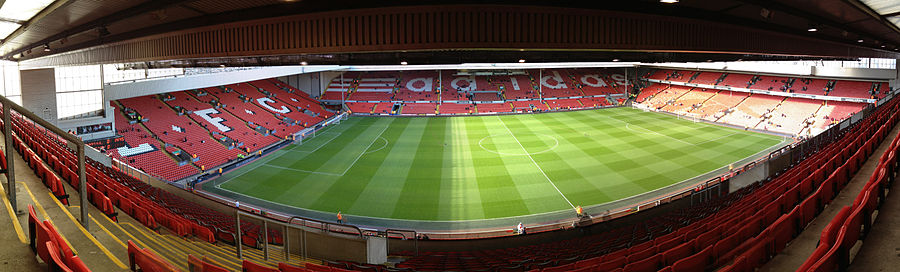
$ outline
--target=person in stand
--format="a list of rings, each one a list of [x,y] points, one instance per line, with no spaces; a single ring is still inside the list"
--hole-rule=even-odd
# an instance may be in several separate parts
[[[343,224],[343,217],[341,211],[339,211],[336,216],[337,216],[337,223],[342,224]]]
[[[521,235],[525,234],[525,228],[522,222],[519,222],[516,228],[517,234]]]
[[[584,216],[584,212],[582,207],[580,205],[575,208],[575,209],[577,216],[580,218]]]

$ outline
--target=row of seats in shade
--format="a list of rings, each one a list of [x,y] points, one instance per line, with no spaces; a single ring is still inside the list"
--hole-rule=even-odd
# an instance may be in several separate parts
[[[877,217],[876,212],[885,200],[894,180],[898,163],[897,153],[900,152],[900,135],[890,143],[888,148],[881,156],[875,170],[851,205],[842,207],[834,218],[832,218],[820,234],[818,245],[797,271],[801,272],[810,271],[825,271],[846,270],[850,263],[850,249],[863,240],[870,231]],[[893,123],[897,121],[895,116],[889,123]]]
[[[32,205],[28,205],[28,209],[29,213],[28,217],[29,241],[30,248],[44,263],[48,264],[50,271],[61,271],[68,272],[72,271],[79,272],[88,272],[90,271],[79,257],[73,251],[49,220],[43,221],[39,220]]]
[[[728,271],[748,271],[760,266],[777,253],[814,218],[858,169],[897,120],[896,114],[897,104],[894,100],[848,130],[841,132],[837,140],[771,181],[755,186],[751,192],[709,216],[672,232],[645,242],[599,256],[579,260],[557,261],[565,264],[552,267],[538,267],[543,263],[534,263],[510,267],[485,267],[481,269],[519,270],[536,269],[546,271],[564,271],[580,269],[596,269],[611,271],[620,268],[626,271],[653,271],[670,268],[676,271],[699,271],[718,268]],[[429,261],[428,255],[445,256],[449,253],[435,252],[403,264],[418,270],[440,270],[457,264]],[[579,248],[584,252],[591,252],[592,248]],[[450,262],[456,262],[464,258],[458,258]],[[433,260],[449,261],[445,258]]]
[[[220,240],[234,243],[233,218],[204,207],[199,206],[112,169],[87,158],[86,169],[88,188],[88,200],[111,218],[115,219],[116,214],[113,205],[151,229],[156,229],[162,226],[168,228],[180,236],[195,236],[210,243]],[[77,166],[74,152],[66,148],[64,142],[50,132],[15,114],[13,119],[16,147],[35,171],[44,181],[51,190],[64,204],[68,204],[66,191],[60,180],[64,179],[75,188],[79,188],[79,181],[75,172]],[[260,247],[261,227],[246,221],[242,226],[243,236],[241,240],[246,246]],[[280,244],[282,239],[279,231],[270,230],[269,243]]]
[[[152,251],[146,248],[142,249],[130,240],[127,243],[127,254],[131,271],[170,272],[175,272],[180,270],[164,260]],[[279,263],[277,268],[270,267],[258,264],[248,260],[242,260],[242,272],[339,272],[354,271],[339,268],[307,263],[303,266],[299,266],[283,263]],[[189,254],[187,259],[189,272],[231,272],[204,256],[197,257]]]

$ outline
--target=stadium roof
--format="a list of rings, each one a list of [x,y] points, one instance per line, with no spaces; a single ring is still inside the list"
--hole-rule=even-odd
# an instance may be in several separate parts
[[[516,51],[530,51],[522,56],[539,61],[543,55],[555,62],[561,54],[562,61],[606,61],[624,54],[623,61],[690,61],[756,59],[811,58],[897,57],[900,50],[900,31],[896,0],[685,0],[675,4],[663,4],[656,0],[612,1],[452,1],[430,2],[399,0],[372,1],[352,0],[153,0],[107,0],[85,1],[61,0],[8,0],[0,11],[0,36],[6,36],[0,43],[0,57],[12,60],[30,60],[50,56],[34,65],[62,65],[88,63],[179,61],[216,66],[228,59],[252,57],[257,59],[238,61],[228,60],[228,64],[245,65],[279,65],[295,61],[285,58],[296,57],[319,61],[325,64],[370,63],[396,63],[399,59],[433,58],[436,51],[448,59],[438,63],[486,62],[476,58],[495,58],[497,54],[517,61]],[[473,37],[471,49],[465,44],[422,45],[393,43],[334,47],[313,46],[270,49],[282,22],[285,26],[311,21],[313,31],[363,39],[354,43],[373,42],[346,32],[365,33],[370,30],[382,35],[401,34],[411,31],[402,27],[422,24],[459,22],[465,34],[476,28],[483,28],[488,36],[507,30],[496,28],[498,20],[511,19],[540,34],[550,33],[593,22],[594,15],[604,18],[620,17],[611,23],[595,23],[599,26],[622,24],[620,36],[609,36],[621,40],[587,41],[582,44],[552,41],[572,34],[544,37],[551,45],[528,42],[522,37],[510,37],[514,42],[477,43],[477,38],[492,41],[489,37]],[[203,48],[204,43],[238,39],[251,43],[258,41],[256,37],[249,39],[240,35],[250,32],[264,32],[264,44],[238,44],[231,48]],[[626,34],[645,31],[663,33],[701,33],[696,37],[685,35],[662,37],[674,41],[667,43],[642,37],[632,38]],[[28,3],[30,11],[4,17],[2,10],[22,3]],[[348,28],[342,33],[338,27],[356,21],[356,26],[393,25],[394,29]],[[735,36],[715,40],[701,35],[708,30],[714,30]],[[670,21],[684,25],[674,31],[659,29]],[[485,5],[495,6],[464,12],[465,5]],[[188,53],[178,52],[178,44],[196,46],[185,49]],[[173,48],[176,52],[153,50],[147,47]],[[260,22],[241,26],[233,23],[249,21]],[[752,38],[767,39],[765,45]],[[280,39],[309,39],[291,36]],[[210,62],[196,61],[204,58],[215,60]]]

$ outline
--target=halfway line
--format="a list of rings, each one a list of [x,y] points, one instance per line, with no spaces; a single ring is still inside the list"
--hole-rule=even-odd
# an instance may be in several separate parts
[[[535,165],[552,186],[553,186],[569,205],[574,209],[576,208],[570,201],[558,188],[548,176],[536,162],[528,151],[524,147],[513,133],[505,124],[498,115],[497,118],[510,134],[514,139],[520,146],[528,157]]]

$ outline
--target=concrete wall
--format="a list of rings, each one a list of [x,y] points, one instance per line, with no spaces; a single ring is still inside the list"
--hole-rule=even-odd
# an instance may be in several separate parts
[[[281,66],[277,67],[260,67],[257,69],[196,75],[156,79],[113,84],[104,87],[104,97],[107,101],[162,93],[218,86],[257,80],[299,74],[319,72],[320,71],[337,69],[337,66]]]
[[[20,70],[22,97],[22,106],[37,115],[49,122],[55,125],[57,124],[57,108],[55,82],[55,72],[51,67],[46,69]]]
[[[320,96],[323,91],[324,93],[324,87],[328,85],[322,85],[320,79],[322,72],[312,73],[300,74],[278,77],[278,79],[290,85],[307,93],[312,97],[316,97]]]
[[[711,70],[727,72],[757,73],[814,77],[860,79],[865,79],[875,81],[883,81],[897,78],[896,69],[878,69],[856,68],[826,67],[784,65],[753,63],[755,62],[730,62],[728,63],[673,63],[651,64],[641,64],[641,66],[648,67],[693,70]]]

